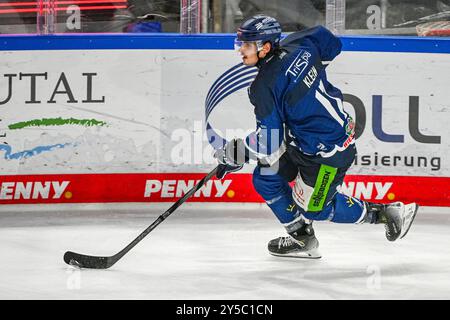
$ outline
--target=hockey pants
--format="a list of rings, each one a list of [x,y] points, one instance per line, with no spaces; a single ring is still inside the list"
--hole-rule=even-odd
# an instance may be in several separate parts
[[[289,148],[275,165],[268,167],[257,166],[254,171],[253,178],[253,183],[256,190],[263,198],[279,220],[289,232],[289,226],[293,226],[302,216],[310,220],[327,220],[338,223],[358,223],[362,221],[365,215],[365,206],[361,200],[339,193],[338,188],[342,183],[346,173],[353,160],[354,154],[351,154],[350,165],[342,167],[336,167],[317,162],[317,158],[309,158],[297,151]],[[293,189],[289,183],[293,181]]]

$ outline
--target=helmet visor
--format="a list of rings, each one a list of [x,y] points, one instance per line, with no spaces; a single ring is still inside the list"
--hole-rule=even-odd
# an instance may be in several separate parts
[[[237,38],[235,38],[234,43],[234,49],[238,51],[243,50],[247,50],[256,49],[256,51],[260,51],[262,48],[262,42],[260,41],[242,41]]]

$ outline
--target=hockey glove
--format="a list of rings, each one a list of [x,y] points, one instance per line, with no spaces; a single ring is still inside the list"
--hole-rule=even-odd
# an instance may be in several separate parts
[[[219,179],[223,179],[228,173],[239,171],[241,168],[242,170],[243,165],[239,166],[233,166],[221,164],[219,164],[218,169],[216,173],[216,177]]]
[[[247,150],[242,139],[231,139],[222,149],[218,149],[213,156],[219,161],[219,167],[215,176],[220,179],[224,178],[226,174],[232,172],[239,171],[243,166],[249,159]]]

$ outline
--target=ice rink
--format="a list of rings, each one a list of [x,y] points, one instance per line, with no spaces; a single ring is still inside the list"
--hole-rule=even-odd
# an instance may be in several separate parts
[[[409,233],[404,239],[391,243],[386,240],[383,225],[340,225],[316,221],[315,228],[320,244],[322,260],[307,260],[271,257],[266,250],[267,241],[285,232],[266,207],[257,205],[219,205],[185,204],[160,225],[110,270],[81,270],[66,265],[62,258],[66,250],[95,255],[112,255],[129,243],[171,204],[154,205],[150,204],[131,209],[126,205],[111,205],[116,209],[100,210],[91,205],[88,211],[40,208],[36,210],[29,206],[12,210],[2,207],[0,213],[0,299],[405,299],[450,299],[450,208],[421,208]]]

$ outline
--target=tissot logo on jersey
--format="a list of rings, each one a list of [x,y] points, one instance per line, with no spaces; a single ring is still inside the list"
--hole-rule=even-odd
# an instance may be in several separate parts
[[[31,199],[60,199],[63,194],[68,186],[70,182],[68,181],[36,181],[34,182],[2,182],[0,192],[0,200],[8,200]]]
[[[292,63],[289,67],[285,74],[286,76],[289,74],[296,78],[294,80],[295,83],[300,75],[301,75],[308,65],[311,55],[308,51],[301,50],[300,52]]]
[[[199,180],[147,180],[145,186],[144,197],[149,198],[159,197],[164,198],[181,197],[184,195],[197,184]],[[218,198],[223,196],[232,182],[231,180],[210,180],[205,185],[205,186],[195,193],[193,197],[213,197]]]

